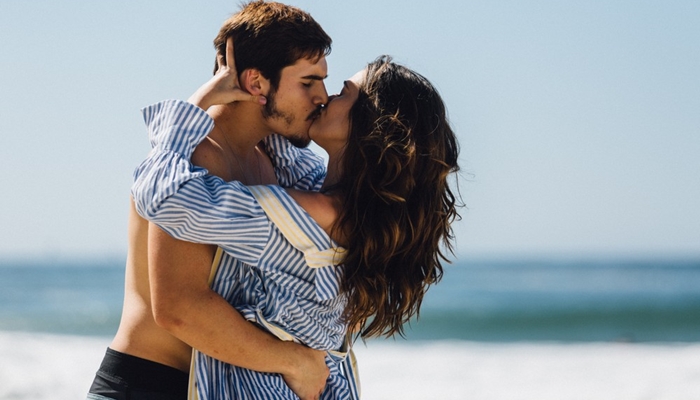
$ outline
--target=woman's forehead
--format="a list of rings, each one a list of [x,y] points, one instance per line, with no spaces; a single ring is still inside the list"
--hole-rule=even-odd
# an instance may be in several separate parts
[[[367,70],[368,69],[364,68],[353,75],[349,80],[353,82],[359,86],[364,82],[367,74]]]

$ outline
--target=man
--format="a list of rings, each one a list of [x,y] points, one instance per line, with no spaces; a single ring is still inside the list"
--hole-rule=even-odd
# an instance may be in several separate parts
[[[322,390],[328,371],[324,361],[325,354],[290,342],[282,342],[249,323],[219,295],[210,289],[208,281],[216,247],[177,241],[138,216],[132,205],[129,221],[129,248],[127,263],[124,306],[120,326],[90,389],[89,399],[185,399],[192,347],[219,360],[253,370],[282,374],[290,387],[301,399],[314,398]],[[234,37],[236,62],[241,88],[251,94],[251,101],[213,107],[208,110],[215,123],[213,131],[194,153],[193,162],[225,180],[237,180],[249,185],[272,183],[309,189],[318,188],[324,176],[322,163],[308,151],[290,148],[278,137],[263,139],[276,132],[297,144],[308,145],[308,127],[328,98],[323,81],[327,74],[326,56],[330,51],[331,39],[309,15],[295,8],[280,4],[256,1],[250,3],[224,23],[215,41],[218,54],[224,56],[227,38]],[[281,151],[285,165],[273,165],[268,151]]]

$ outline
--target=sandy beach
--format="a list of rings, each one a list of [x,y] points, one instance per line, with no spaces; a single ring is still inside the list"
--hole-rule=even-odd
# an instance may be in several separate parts
[[[414,399],[535,400],[560,399],[700,400],[700,344],[658,344],[598,343],[577,344],[529,343],[496,344],[468,342],[438,342],[412,343],[371,342],[355,346],[360,365],[363,400]],[[64,400],[83,399],[108,342],[108,338],[0,332],[0,400]]]

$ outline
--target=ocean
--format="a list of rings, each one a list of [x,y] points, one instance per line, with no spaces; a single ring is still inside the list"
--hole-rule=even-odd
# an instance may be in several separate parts
[[[359,341],[355,345],[364,400],[402,399],[539,400],[581,399],[700,400],[700,261],[659,260],[655,261],[568,261],[552,260],[524,261],[464,260],[445,267],[444,280],[429,290],[419,319],[412,321],[404,339]],[[0,262],[0,400],[64,400],[84,398],[102,357],[118,325],[123,297],[124,260],[91,262]]]
[[[700,260],[686,261],[677,260],[635,261],[614,260],[592,261],[463,261],[446,266],[443,280],[428,291],[419,318],[412,321],[406,332],[407,341],[442,340],[446,339],[488,342],[546,341],[579,342],[605,341],[640,342],[700,342]],[[0,330],[39,332],[96,336],[112,336],[115,332],[119,322],[123,297],[124,262],[120,260],[94,262],[58,263],[0,263]]]

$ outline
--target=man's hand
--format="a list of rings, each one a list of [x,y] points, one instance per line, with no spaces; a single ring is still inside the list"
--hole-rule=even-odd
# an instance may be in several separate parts
[[[239,101],[247,101],[254,102],[261,105],[266,104],[266,98],[263,96],[254,96],[242,89],[239,84],[237,71],[235,65],[233,39],[229,37],[226,44],[226,62],[221,54],[218,54],[217,59],[218,68],[216,74],[207,82],[198,89],[187,101],[205,110],[214,105],[226,104]]]
[[[286,383],[293,392],[302,400],[318,400],[324,389],[330,372],[325,362],[326,352],[309,348],[292,342],[286,342],[297,347],[298,353],[295,357],[294,361],[296,366],[291,372],[282,374]]]

